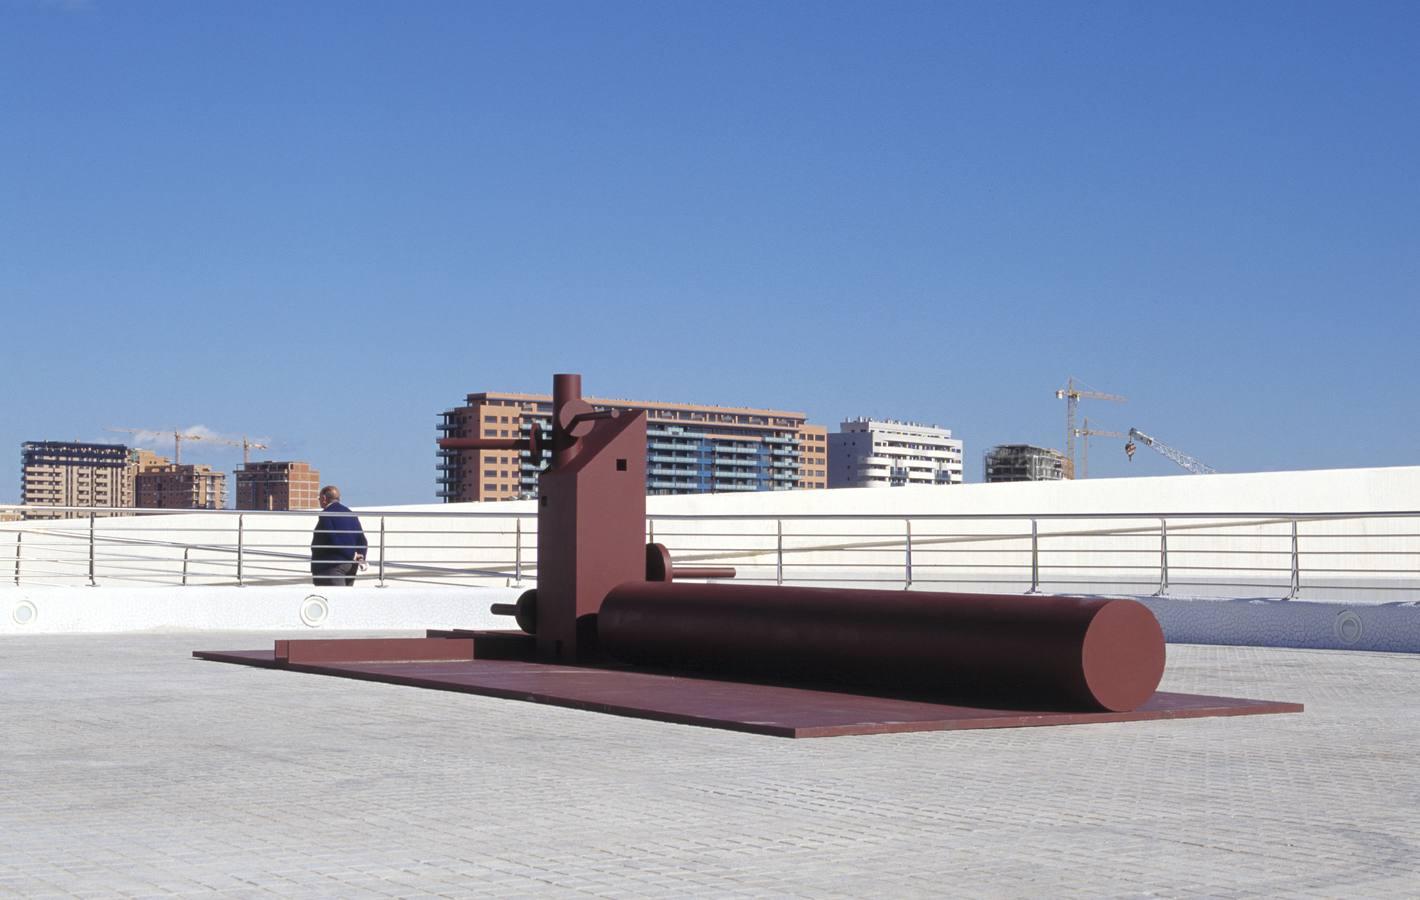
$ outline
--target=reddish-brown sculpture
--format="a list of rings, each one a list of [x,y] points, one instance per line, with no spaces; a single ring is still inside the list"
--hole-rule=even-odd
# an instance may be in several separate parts
[[[428,638],[278,642],[276,651],[197,652],[205,658],[511,697],[658,719],[796,736],[1301,711],[1300,705],[1156,693],[1164,668],[1164,636],[1152,613],[1138,601],[689,583],[683,579],[733,578],[733,567],[677,567],[663,545],[645,543],[646,416],[594,410],[581,396],[580,375],[555,374],[551,435],[534,430],[527,439],[447,438],[439,446],[453,449],[550,451],[551,463],[538,480],[538,588],[492,611],[514,616],[522,632],[430,632]]]
[[[539,552],[535,618],[538,658],[549,661],[588,661],[596,658],[596,615],[606,594],[618,584],[644,578],[646,413],[620,415],[595,411],[581,397],[581,375],[559,374],[554,376],[550,466],[539,476],[538,544]],[[451,449],[540,449],[541,438],[535,426],[529,441],[502,441],[479,438],[447,438],[439,446]]]
[[[616,586],[601,608],[599,620],[602,648],[609,656],[640,665],[681,668],[748,677],[869,687],[924,696],[1010,703],[1019,706],[1126,712],[1143,705],[1153,694],[1164,672],[1164,636],[1153,614],[1137,601],[763,586],[637,582]]]

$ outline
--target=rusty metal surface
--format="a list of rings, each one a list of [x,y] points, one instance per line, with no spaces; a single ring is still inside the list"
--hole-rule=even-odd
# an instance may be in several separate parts
[[[736,577],[737,571],[735,567],[727,566],[683,566],[677,565],[672,568],[670,580],[685,579],[731,579]]]
[[[666,547],[659,543],[647,543],[646,548],[646,569],[645,580],[652,582],[668,582],[680,578],[702,578],[715,579],[736,577],[736,568],[731,566],[683,566],[674,564],[671,555]]]
[[[536,658],[536,643],[534,638],[525,632],[512,630],[430,629],[425,633],[429,638],[471,638],[475,644],[473,658],[481,660],[505,660],[530,661]]]
[[[303,639],[275,641],[275,659],[290,665],[368,662],[464,661],[475,658],[474,643],[472,637],[444,638],[424,638]]]
[[[211,661],[234,663],[265,668],[273,668],[280,667],[284,664],[277,660],[272,650],[233,651],[218,650],[212,651],[193,651],[192,655],[196,658]]]
[[[735,585],[634,582],[617,586],[604,601],[599,618],[601,649],[610,656],[633,664],[760,677],[833,680],[847,684],[926,692],[932,695],[1122,712],[1142,705],[1156,689],[1164,670],[1165,646],[1162,631],[1151,613],[1136,601],[1033,596],[1012,596]]]
[[[511,604],[503,603],[495,603],[490,605],[490,612],[495,615],[510,616],[514,618],[519,628],[528,635],[535,635],[537,631],[537,589],[531,589],[520,595],[515,603]]]
[[[1140,708],[1129,712],[1093,712],[966,706],[813,689],[719,680],[615,669],[523,662],[476,660],[464,662],[381,663],[292,666],[297,671],[511,699],[624,716],[783,737],[821,737],[904,732],[1084,724],[1296,712],[1303,711],[1300,704],[1159,692]],[[272,651],[204,652],[202,658],[258,666],[275,666]]]
[[[579,661],[595,658],[597,637],[596,616],[607,593],[618,583],[645,579],[645,509],[646,417],[644,411],[612,418],[574,421],[584,412],[579,376],[555,375],[551,465],[539,476],[537,627],[538,654],[545,660]]]

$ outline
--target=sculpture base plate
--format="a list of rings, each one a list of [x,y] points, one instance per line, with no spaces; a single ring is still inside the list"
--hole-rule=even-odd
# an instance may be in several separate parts
[[[993,708],[853,693],[842,690],[742,682],[624,668],[550,664],[517,658],[521,634],[493,632],[431,632],[431,638],[281,641],[275,651],[194,651],[194,657],[210,660],[474,694],[659,721],[795,738],[948,730],[1105,723],[1300,712],[1304,706],[1294,703],[1158,692],[1140,708],[1124,713],[1041,709]]]

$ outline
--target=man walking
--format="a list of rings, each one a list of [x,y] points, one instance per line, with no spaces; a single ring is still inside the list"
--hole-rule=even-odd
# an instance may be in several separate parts
[[[314,585],[354,585],[356,570],[363,567],[368,545],[359,518],[340,502],[340,492],[337,486],[327,485],[320,490],[319,501],[323,513],[318,519],[312,539],[311,568]]]

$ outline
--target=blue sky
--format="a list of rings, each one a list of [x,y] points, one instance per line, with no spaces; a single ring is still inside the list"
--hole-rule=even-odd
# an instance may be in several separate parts
[[[436,415],[474,390],[548,390],[552,371],[582,371],[590,394],[798,409],[826,425],[864,413],[943,424],[966,441],[969,480],[980,480],[980,454],[1002,441],[1064,445],[1064,407],[1053,393],[1071,375],[1130,402],[1081,404],[1096,428],[1138,427],[1224,471],[1420,464],[1420,56],[1420,5],[1413,3],[739,3],[227,3],[0,0],[0,292],[4,369],[0,502],[17,499],[22,440],[111,438],[103,426],[192,427],[272,438],[274,458],[308,458],[356,504],[433,501]],[[1128,463],[1115,440],[1095,441],[1092,475],[1171,474],[1181,470],[1145,450]],[[232,469],[241,451],[190,444],[183,457]]]

